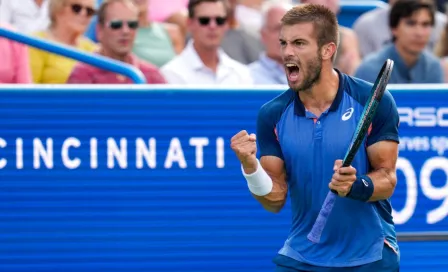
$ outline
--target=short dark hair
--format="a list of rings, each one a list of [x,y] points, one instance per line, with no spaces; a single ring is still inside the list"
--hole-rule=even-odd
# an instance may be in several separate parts
[[[224,5],[226,12],[227,15],[229,11],[229,7],[228,2],[227,0],[189,0],[188,5],[188,14],[189,18],[194,18],[195,14],[194,13],[195,7],[202,3],[209,2],[209,3],[222,2]]]
[[[397,27],[402,19],[411,17],[414,13],[422,9],[428,10],[430,14],[432,27],[435,23],[435,12],[436,12],[434,4],[432,0],[397,0],[393,5],[390,12],[389,17],[389,26],[392,30]],[[394,42],[396,37],[393,37]]]
[[[339,27],[337,19],[335,14],[331,10],[326,7],[322,5],[312,4],[301,4],[289,10],[284,16],[281,21],[283,26],[291,26],[296,24],[305,23],[312,23],[316,34],[317,43],[319,48],[328,43],[333,42],[338,46],[339,40]]]
[[[106,13],[108,6],[112,4],[117,2],[122,3],[129,4],[134,6],[137,8],[132,0],[103,0],[97,12],[98,22],[100,25],[104,25],[106,18]]]

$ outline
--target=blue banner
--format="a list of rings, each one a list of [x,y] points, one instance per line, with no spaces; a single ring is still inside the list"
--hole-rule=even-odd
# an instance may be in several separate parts
[[[97,271],[271,271],[272,259],[285,240],[289,230],[290,214],[289,205],[279,214],[269,214],[251,197],[240,171],[240,166],[230,147],[230,138],[242,128],[254,133],[257,113],[260,106],[280,93],[276,90],[182,90],[176,89],[151,91],[117,87],[113,90],[66,87],[63,89],[1,90],[0,96],[0,271],[7,271]],[[400,158],[398,164],[399,181],[392,200],[397,231],[428,232],[448,229],[448,161],[446,157],[448,150],[448,91],[432,90],[393,90],[393,95],[399,108],[400,118]]]
[[[442,231],[448,230],[448,161],[447,157],[448,151],[448,92],[443,92],[439,90],[418,90],[420,91],[393,92],[398,108],[400,116],[400,151],[398,165],[398,184],[392,199],[394,211],[394,220],[397,225],[397,231],[411,231],[415,232]]]

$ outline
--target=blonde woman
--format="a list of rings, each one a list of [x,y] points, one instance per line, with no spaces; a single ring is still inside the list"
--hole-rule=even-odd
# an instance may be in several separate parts
[[[96,44],[85,37],[83,35],[91,20],[92,16],[96,13],[95,4],[96,0],[50,0],[49,7],[50,25],[47,30],[35,33],[38,37],[69,46],[88,52],[94,52],[97,48]],[[30,62],[33,80],[34,83],[51,84],[65,84],[77,60],[71,59],[33,48],[30,48]]]

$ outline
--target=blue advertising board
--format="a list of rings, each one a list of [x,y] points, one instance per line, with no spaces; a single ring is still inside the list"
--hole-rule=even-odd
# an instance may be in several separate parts
[[[242,128],[254,133],[257,113],[260,106],[280,93],[280,90],[206,90],[164,89],[144,90],[149,87],[65,87],[37,89],[1,89],[0,97],[0,271],[273,271],[272,259],[283,243],[289,231],[290,213],[289,205],[279,214],[269,214],[250,196],[240,171],[240,166],[230,147],[230,138]],[[397,232],[448,231],[448,158],[448,91],[422,87],[418,90],[402,90],[398,87],[392,90],[400,112],[400,158],[398,164],[398,185],[392,200]],[[431,262],[431,271],[445,271],[448,257],[446,242],[404,242],[400,244],[402,252],[402,271],[423,271]]]

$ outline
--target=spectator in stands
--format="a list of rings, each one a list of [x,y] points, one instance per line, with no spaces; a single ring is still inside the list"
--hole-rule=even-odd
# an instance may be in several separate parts
[[[361,61],[361,55],[359,51],[358,40],[357,36],[353,30],[349,28],[339,25],[339,46],[337,50],[336,55],[334,62],[334,66],[342,72],[350,75],[354,74]],[[305,3],[320,4],[326,6],[336,14],[338,14],[340,9],[339,4],[339,0],[302,0],[301,3]]]
[[[257,60],[260,54],[263,50],[260,40],[247,33],[247,32],[240,28],[240,24],[235,17],[235,9],[237,0],[228,0],[228,12],[227,19],[229,28],[226,32],[221,44],[221,47],[225,53],[226,53],[233,59],[241,63],[245,64],[249,64]]]
[[[26,34],[30,34],[39,31],[43,31],[48,27],[50,22],[48,8],[49,0],[0,0],[0,22],[8,24],[14,27],[18,31]]]
[[[389,0],[389,6],[377,8],[362,15],[355,21],[353,28],[357,35],[358,35],[361,55],[364,57],[371,53],[376,52],[388,44],[392,44],[392,34],[389,25],[389,15],[391,8],[397,0]],[[447,16],[440,12],[436,12],[435,19],[435,25],[430,37],[427,47],[432,52],[447,22]]]
[[[86,52],[93,52],[96,48],[96,44],[86,38],[83,35],[89,23],[91,18],[95,13],[95,0],[50,0],[49,4],[50,26],[46,31],[37,32],[36,35],[40,38],[46,39],[50,41],[73,47]],[[29,51],[31,69],[34,83],[46,83],[61,84],[65,83],[76,62],[75,60],[71,59],[34,48],[30,48]]]
[[[284,2],[270,1],[264,4],[262,8],[262,18],[261,39],[265,48],[265,52],[262,53],[259,60],[249,65],[252,75],[255,84],[287,84],[287,78],[285,74],[285,70],[280,52],[281,50],[279,40],[279,35],[281,27],[281,19],[292,6]]]
[[[21,84],[32,83],[30,70],[29,65],[28,52],[28,48],[23,44],[4,38],[0,38],[0,59],[2,60],[0,63],[0,83],[5,84]],[[1,23],[0,27],[10,30],[15,30],[12,26]]]
[[[149,21],[148,16],[148,0],[134,0],[139,9],[139,26],[134,44],[133,51],[135,55],[142,59],[159,67],[161,67],[173,58],[183,50],[185,46],[185,39],[177,25],[164,23],[154,22]]]
[[[180,84],[216,84],[237,85],[252,84],[253,82],[248,67],[230,58],[220,47],[223,38],[228,27],[227,16],[227,10],[225,4],[225,0],[191,0],[188,7],[189,13],[188,26],[192,36],[186,47],[182,53],[160,69],[169,83]]]
[[[430,37],[431,31],[435,23],[435,8],[432,0],[398,0],[393,6],[390,13],[389,22],[393,37],[393,44],[386,46],[378,52],[368,55],[360,66],[356,74],[356,77],[372,82],[375,80],[383,64],[388,58],[394,61],[394,68],[389,82],[392,84],[417,83],[443,83],[443,70],[439,59],[434,56],[431,52],[425,50]]]
[[[108,57],[112,59],[130,64],[139,69],[145,77],[148,84],[160,84],[167,83],[156,67],[139,59],[131,53],[138,26],[138,16],[139,10],[132,0],[104,0],[99,9],[97,30],[98,36],[101,46],[98,51],[98,54]],[[97,68],[84,63],[78,63],[73,70],[68,80],[68,83],[109,84],[132,83],[130,79],[124,76],[118,75],[112,72]]]

